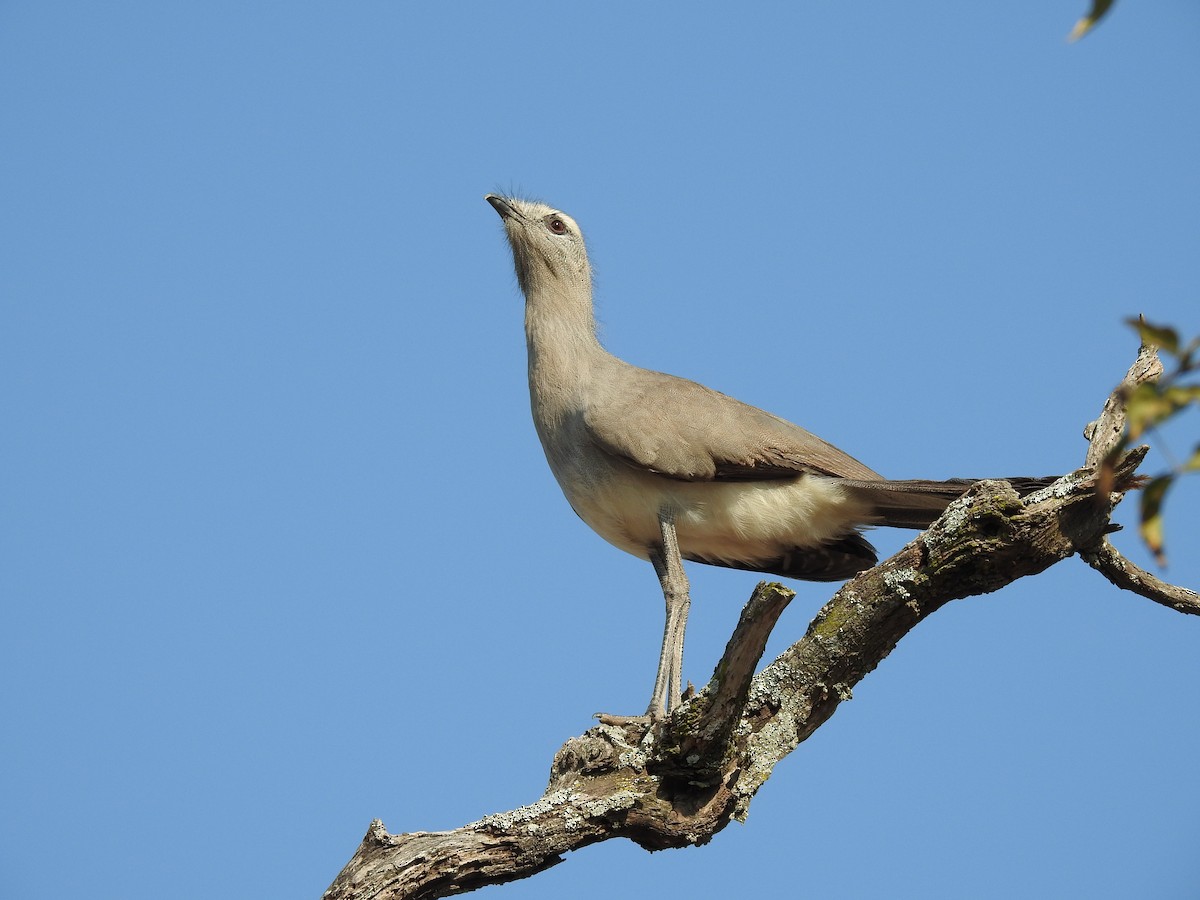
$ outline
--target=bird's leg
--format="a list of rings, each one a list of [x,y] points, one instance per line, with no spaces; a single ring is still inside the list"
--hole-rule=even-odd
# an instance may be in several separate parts
[[[690,606],[689,584],[683,568],[672,511],[665,509],[658,514],[662,546],[651,548],[649,556],[660,581],[666,606],[666,617],[663,641],[653,695],[647,713],[653,719],[661,718],[678,707],[681,695],[683,645],[687,618]]]
[[[682,691],[682,659],[685,628],[690,605],[689,583],[683,568],[672,512],[667,508],[659,513],[661,544],[651,547],[648,554],[658,576],[665,600],[666,612],[663,640],[652,698],[644,716],[623,716],[607,714],[596,714],[603,724],[620,725],[660,721],[679,705]]]
[[[646,715],[653,720],[662,719],[666,713],[666,699],[667,685],[670,679],[670,661],[672,657],[673,630],[672,602],[666,587],[666,568],[662,553],[656,548],[652,548],[649,555],[663,588],[666,610],[664,631],[654,687]]]

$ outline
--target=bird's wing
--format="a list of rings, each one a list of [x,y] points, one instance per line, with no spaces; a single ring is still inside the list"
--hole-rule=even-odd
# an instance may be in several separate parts
[[[882,477],[849,455],[795,425],[759,409],[686,379],[624,365],[594,395],[582,418],[592,440],[602,451],[636,466],[675,479],[691,481],[772,480],[808,473],[876,481]]]

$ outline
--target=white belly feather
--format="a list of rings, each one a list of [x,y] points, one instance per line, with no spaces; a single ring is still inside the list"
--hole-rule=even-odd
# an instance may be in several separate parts
[[[677,535],[682,555],[715,560],[751,562],[775,559],[793,549],[813,547],[843,536],[870,518],[866,506],[850,497],[833,479],[814,476],[764,482],[684,482],[629,468],[617,475],[592,473],[584,490],[571,491],[568,486],[574,479],[558,479],[573,508],[589,526],[613,545],[645,560],[649,548],[660,541],[658,514],[664,506],[674,510]]]

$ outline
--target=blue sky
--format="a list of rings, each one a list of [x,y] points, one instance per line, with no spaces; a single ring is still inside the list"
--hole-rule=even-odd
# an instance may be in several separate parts
[[[1085,0],[1001,4],[607,4],[25,3],[0,6],[0,401],[5,419],[0,648],[5,763],[0,779],[0,877],[13,897],[317,897],[350,855],[373,816],[395,831],[448,828],[537,799],[558,745],[587,728],[593,711],[636,712],[646,704],[660,635],[661,598],[650,566],[608,547],[573,516],[548,472],[528,418],[521,305],[500,223],[481,195],[512,188],[562,207],[582,223],[593,257],[603,341],[629,361],[694,378],[798,422],[894,478],[1066,472],[1083,461],[1082,430],[1133,357],[1136,343],[1121,319],[1137,312],[1200,333],[1200,7],[1190,2],[1124,3],[1082,43],[1063,42]],[[497,898],[609,897],[613,890],[705,897],[733,890],[847,897],[1195,897],[1200,623],[1119,591],[1074,559],[992,596],[951,604],[907,638],[823,728],[778,768],[750,811],[706,848],[648,854],[622,841],[589,848],[530,881],[488,890]],[[695,566],[685,675],[705,682],[756,576]],[[1169,579],[1200,586],[1200,488],[1179,487],[1168,508]],[[768,652],[797,639],[832,588],[801,584]],[[1196,417],[1165,436],[1177,456],[1195,444]],[[1116,538],[1133,560],[1150,565],[1130,530]],[[880,530],[871,540],[892,551],[909,536]]]

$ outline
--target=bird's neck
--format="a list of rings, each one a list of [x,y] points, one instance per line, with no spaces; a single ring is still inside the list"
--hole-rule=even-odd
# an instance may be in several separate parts
[[[527,293],[525,320],[528,354],[528,374],[534,415],[539,424],[559,419],[582,408],[581,396],[598,363],[608,355],[597,339],[590,287],[554,285],[536,287]]]

